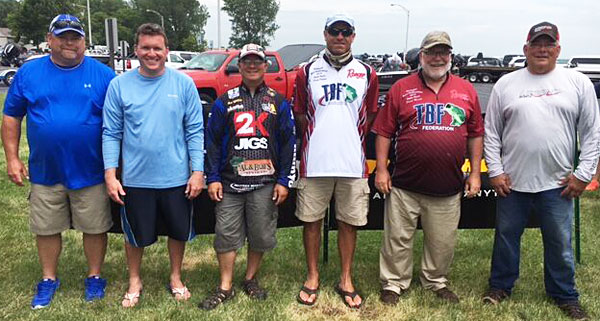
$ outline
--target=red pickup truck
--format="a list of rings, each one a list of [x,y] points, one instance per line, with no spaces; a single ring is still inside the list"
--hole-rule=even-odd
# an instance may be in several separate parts
[[[237,67],[239,50],[234,49],[216,50],[206,51],[198,55],[185,64],[180,70],[190,76],[194,81],[202,101],[208,105],[228,90],[237,86],[241,83],[241,76]],[[292,96],[297,69],[300,64],[307,61],[324,49],[324,45],[292,45],[286,46],[277,51],[266,51],[266,59],[269,65],[265,74],[265,81],[267,85],[277,91],[288,99]]]

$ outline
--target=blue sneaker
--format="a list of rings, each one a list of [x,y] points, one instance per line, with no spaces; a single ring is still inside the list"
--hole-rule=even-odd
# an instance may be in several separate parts
[[[49,279],[44,279],[37,284],[37,290],[31,303],[31,309],[40,309],[49,306],[57,289],[59,288],[60,284],[59,278],[55,280]]]
[[[98,276],[92,276],[85,279],[85,300],[89,302],[95,300],[104,298],[105,294],[105,289],[107,282],[106,280],[101,278]]]

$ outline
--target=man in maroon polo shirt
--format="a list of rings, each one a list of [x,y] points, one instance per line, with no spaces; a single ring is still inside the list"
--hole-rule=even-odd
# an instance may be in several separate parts
[[[401,294],[409,288],[412,275],[412,246],[417,223],[420,216],[424,234],[424,247],[421,268],[420,279],[424,288],[434,291],[439,298],[456,304],[460,299],[447,286],[447,276],[453,257],[456,235],[460,214],[460,202],[463,191],[467,198],[475,196],[480,191],[480,165],[482,154],[483,123],[477,94],[472,85],[460,78],[450,74],[452,45],[447,32],[433,31],[423,39],[419,55],[421,71],[396,82],[388,94],[386,104],[376,118],[372,131],[377,134],[376,143],[377,163],[375,185],[377,189],[386,194],[384,217],[384,235],[380,257],[381,300],[388,304],[396,304]],[[392,137],[396,138],[396,157],[392,177],[387,170],[388,154]],[[471,173],[465,181],[461,168],[467,153],[471,164]]]

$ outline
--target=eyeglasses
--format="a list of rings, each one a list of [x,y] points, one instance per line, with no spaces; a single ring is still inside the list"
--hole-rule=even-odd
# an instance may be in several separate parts
[[[452,52],[449,50],[434,51],[432,50],[424,50],[423,53],[428,56],[431,57],[445,57],[449,56]]]
[[[240,64],[244,65],[245,66],[252,66],[250,65],[258,66],[262,65],[265,61],[261,59],[242,59],[241,61],[240,59]]]
[[[51,29],[52,31],[56,29],[61,29],[69,27],[80,30],[83,30],[83,27],[80,22],[68,20],[59,20],[61,21],[57,21],[53,24]]]
[[[327,30],[328,34],[334,37],[336,37],[341,33],[344,37],[348,37],[352,35],[354,32],[354,30],[352,29],[346,29],[348,28],[342,29],[332,28],[328,28]]]
[[[532,42],[534,43],[529,43],[529,47],[535,49],[540,49],[544,48],[547,49],[551,49],[556,48],[558,44],[555,42],[546,43],[538,42]]]

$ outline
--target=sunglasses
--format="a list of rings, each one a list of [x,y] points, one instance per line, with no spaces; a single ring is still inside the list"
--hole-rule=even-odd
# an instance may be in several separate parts
[[[348,37],[352,35],[354,32],[354,30],[352,29],[344,28],[346,29],[328,28],[327,30],[328,34],[334,37],[336,37],[341,33],[344,37]]]
[[[63,20],[59,21],[56,21],[52,26],[51,30],[67,28],[68,27],[80,30],[83,30],[83,27],[80,22],[68,20]]]

